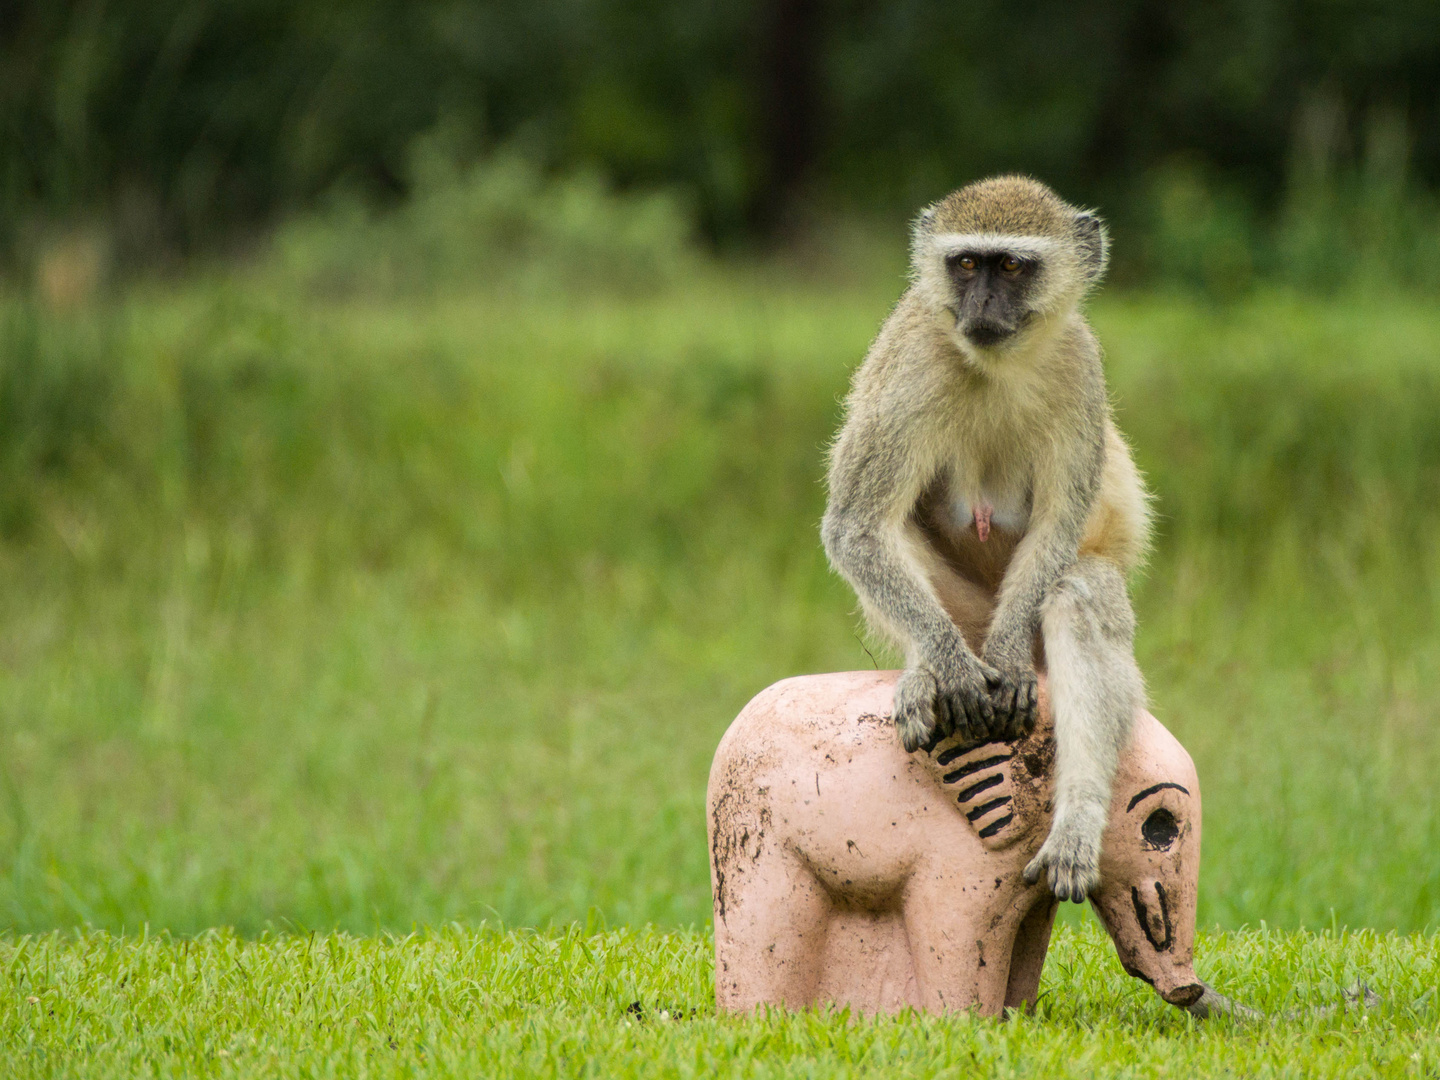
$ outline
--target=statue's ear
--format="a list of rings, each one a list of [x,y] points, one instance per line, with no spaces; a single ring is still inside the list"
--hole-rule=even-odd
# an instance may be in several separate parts
[[[1075,215],[1074,222],[1076,238],[1081,254],[1083,272],[1088,283],[1094,285],[1102,279],[1108,264],[1109,252],[1108,230],[1102,220],[1094,212],[1082,211]]]

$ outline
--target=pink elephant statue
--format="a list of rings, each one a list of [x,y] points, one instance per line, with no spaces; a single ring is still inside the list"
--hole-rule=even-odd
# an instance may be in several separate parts
[[[1028,739],[964,748],[947,739],[912,755],[902,749],[890,719],[896,671],[828,674],[787,679],[764,690],[747,705],[721,740],[710,773],[707,801],[715,932],[717,1005],[724,1011],[748,1011],[767,1004],[800,1007],[831,1003],[869,1014],[910,1007],[931,1011],[974,1009],[986,1014],[1033,1005],[1058,903],[1043,884],[1026,885],[1021,873],[1048,833],[1054,741],[1042,682],[1041,721]],[[1127,973],[1149,982],[1164,1000],[1202,1017],[1218,1012],[1252,1014],[1198,980],[1192,966],[1201,833],[1200,789],[1190,756],[1152,715],[1142,713],[1119,766],[1103,849],[1101,886],[1090,897]]]

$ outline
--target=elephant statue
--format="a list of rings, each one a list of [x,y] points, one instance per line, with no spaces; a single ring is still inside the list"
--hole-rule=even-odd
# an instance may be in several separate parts
[[[764,690],[746,706],[723,737],[711,766],[707,802],[715,933],[717,1004],[722,1011],[743,1012],[771,1003],[794,1008],[830,1003],[868,1014],[910,1007],[930,1011],[974,1009],[989,1016],[1034,1003],[1058,903],[1043,884],[1027,885],[1021,873],[1048,833],[1054,742],[1042,680],[1041,721],[1024,741],[964,747],[952,737],[907,755],[889,719],[897,671],[826,674],[787,679]],[[1148,982],[1165,1001],[1203,1017],[1219,1012],[1253,1014],[1200,982],[1192,968],[1201,832],[1201,793],[1189,754],[1152,715],[1141,713],[1119,765],[1103,850],[1101,886],[1089,897],[1128,974]]]

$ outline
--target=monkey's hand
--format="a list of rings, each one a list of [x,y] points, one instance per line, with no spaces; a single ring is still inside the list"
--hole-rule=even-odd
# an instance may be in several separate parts
[[[906,752],[914,752],[932,740],[958,733],[968,742],[980,742],[991,738],[996,719],[992,699],[1003,678],[999,672],[978,660],[966,649],[964,653],[940,660],[927,660],[906,668],[897,681],[894,694],[894,721]]]
[[[996,739],[1015,740],[1028,736],[1033,729],[1038,715],[1038,679],[1032,664],[1031,653],[1027,643],[1025,648],[986,647],[984,658],[1001,677],[990,694],[994,720],[989,735]]]
[[[1104,811],[1103,807],[1089,811],[1058,812],[1048,837],[1037,854],[1024,870],[1023,877],[1027,884],[1034,884],[1044,877],[1051,892],[1060,901],[1071,900],[1081,904],[1100,881],[1099,867],[1102,834],[1106,824]]]

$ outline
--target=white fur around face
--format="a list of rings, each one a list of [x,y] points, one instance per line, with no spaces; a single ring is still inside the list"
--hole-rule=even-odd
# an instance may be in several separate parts
[[[931,246],[941,259],[966,251],[983,254],[1009,253],[1023,259],[1054,259],[1061,253],[1062,245],[1056,240],[1049,237],[987,232],[975,233],[950,233],[936,234],[930,238]]]

